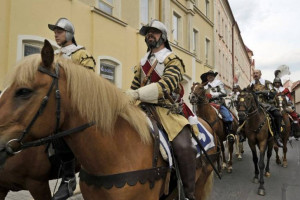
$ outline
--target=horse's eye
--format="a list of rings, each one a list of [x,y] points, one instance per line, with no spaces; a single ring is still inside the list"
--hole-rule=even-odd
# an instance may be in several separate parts
[[[20,88],[22,89],[18,89],[16,92],[15,97],[19,97],[26,98],[30,97],[31,93],[32,95],[32,90],[27,88]]]

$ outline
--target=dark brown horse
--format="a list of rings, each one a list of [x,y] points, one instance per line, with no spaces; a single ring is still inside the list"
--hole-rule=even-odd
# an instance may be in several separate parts
[[[228,167],[226,164],[225,154],[225,150],[223,142],[227,140],[227,135],[225,129],[225,127],[222,120],[218,115],[215,108],[214,107],[210,105],[209,101],[205,95],[207,91],[204,89],[204,85],[203,85],[199,83],[193,83],[193,85],[191,89],[191,92],[189,97],[191,104],[196,105],[197,108],[196,111],[197,116],[203,119],[208,122],[216,133],[219,138],[221,147],[223,162],[222,166],[223,168],[227,167],[227,170],[230,174],[232,171],[232,160],[233,148],[234,142],[229,142],[228,146],[229,152]],[[236,131],[238,126],[238,121],[234,118],[233,126],[233,130]]]
[[[14,157],[13,153],[33,145],[45,143],[56,137],[63,137],[81,164],[80,181],[80,187],[84,199],[129,200],[157,200],[163,194],[168,169],[167,164],[159,154],[154,154],[154,145],[145,116],[139,107],[132,105],[126,95],[108,81],[79,65],[59,57],[54,59],[53,49],[47,40],[42,50],[42,54],[29,56],[25,58],[15,67],[15,71],[9,79],[7,88],[2,94],[0,101],[0,162],[2,166]],[[210,165],[202,164],[196,173],[196,200],[203,199],[210,190],[202,188],[211,188],[213,172]],[[204,123],[207,130],[213,132],[209,125]],[[217,152],[215,147],[210,153]]]
[[[280,93],[278,93],[275,97],[275,103],[277,108],[280,109],[281,114],[283,118],[284,124],[285,124],[284,129],[280,135],[281,138],[283,143],[283,154],[282,163],[278,153],[278,149],[279,149],[276,143],[274,145],[274,149],[276,153],[276,163],[278,164],[282,164],[283,167],[287,167],[287,165],[288,165],[286,156],[287,150],[287,142],[288,142],[291,130],[291,123],[289,115],[286,111],[287,105],[287,101],[285,97],[285,95],[280,95]]]
[[[239,95],[238,99],[237,112],[238,110],[239,119],[244,129],[245,134],[248,139],[248,143],[252,152],[253,161],[255,169],[255,175],[252,182],[260,183],[258,191],[258,195],[265,195],[264,180],[264,170],[266,176],[269,177],[270,173],[269,164],[274,142],[273,137],[270,137],[269,130],[271,131],[267,114],[259,105],[258,101],[254,93],[243,91]],[[265,167],[264,156],[267,149],[267,164]],[[259,150],[259,162],[257,156],[256,145]]]

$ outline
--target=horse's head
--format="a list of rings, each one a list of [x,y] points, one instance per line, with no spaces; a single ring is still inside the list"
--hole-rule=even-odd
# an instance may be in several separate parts
[[[189,97],[190,103],[194,105],[198,103],[201,103],[199,104],[206,102],[208,102],[208,100],[206,96],[207,91],[208,90],[204,89],[204,84],[201,84],[197,82],[192,84],[194,85],[191,87],[191,91]]]
[[[254,94],[245,90],[243,90],[239,95],[237,100],[237,104],[236,108],[238,112],[238,115],[240,123],[242,123],[253,113],[257,111],[258,105],[257,101],[255,98]]]
[[[41,118],[48,119],[52,118],[56,119],[55,95],[56,96],[60,94],[54,92],[58,78],[58,74],[54,71],[54,54],[53,49],[49,42],[46,40],[43,48],[41,54],[32,55],[25,58],[19,62],[15,68],[15,71],[8,80],[8,84],[6,88],[2,93],[0,99],[0,167],[4,164],[8,156],[12,155],[20,151],[22,144],[35,139],[43,137],[50,133],[54,132],[56,125],[56,120],[41,120]],[[64,119],[60,119],[61,122]]]
[[[284,94],[278,93],[275,95],[275,99],[274,97],[276,107],[280,109],[280,111],[284,111],[288,105],[288,103]]]

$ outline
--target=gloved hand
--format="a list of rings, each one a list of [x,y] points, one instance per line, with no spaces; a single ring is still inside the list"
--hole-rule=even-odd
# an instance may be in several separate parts
[[[139,95],[138,90],[127,89],[129,90],[125,91],[125,93],[130,99],[130,103],[133,104],[137,101],[135,100],[139,100]]]
[[[156,83],[152,83],[148,85],[147,85],[136,90],[128,90],[125,92],[131,99],[131,103],[135,103],[137,101],[135,100],[140,100],[141,102],[154,103],[154,104],[158,102],[158,88]]]

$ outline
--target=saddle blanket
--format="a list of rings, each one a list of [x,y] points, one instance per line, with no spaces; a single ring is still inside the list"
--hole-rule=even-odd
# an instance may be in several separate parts
[[[159,129],[160,147],[160,152],[164,160],[168,162],[170,167],[173,166],[172,153],[171,155],[170,144],[167,134],[164,131]],[[215,146],[214,141],[214,139],[211,133],[197,120],[197,126],[199,130],[199,133],[197,137],[199,138],[200,142],[206,151]],[[191,138],[193,143],[196,147],[197,151],[197,157],[199,157],[202,153],[199,146],[195,140],[193,139],[195,138]],[[150,119],[147,116],[147,120],[152,133],[153,133],[154,130],[153,125]],[[195,118],[191,119],[191,117],[189,120],[191,124],[191,125],[195,123]],[[190,119],[194,121],[191,123]]]

